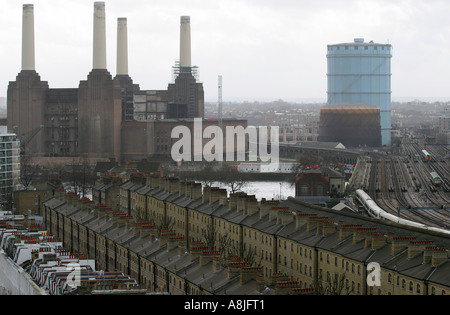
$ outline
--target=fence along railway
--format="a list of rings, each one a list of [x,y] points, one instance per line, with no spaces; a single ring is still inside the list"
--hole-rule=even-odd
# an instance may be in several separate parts
[[[444,149],[436,147],[429,147],[425,150],[416,143],[403,143],[404,154],[400,156],[392,156],[385,154],[374,154],[368,158],[364,172],[361,188],[386,212],[399,218],[416,222],[422,223],[428,226],[450,230],[450,170],[448,158],[444,157],[449,153]],[[441,180],[440,184],[434,181],[431,176],[433,172],[439,176]]]

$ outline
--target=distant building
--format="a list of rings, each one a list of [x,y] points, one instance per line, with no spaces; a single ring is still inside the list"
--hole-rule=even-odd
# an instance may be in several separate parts
[[[377,106],[372,106],[361,104],[347,103],[349,104],[342,104],[323,106],[320,111],[319,142],[340,142],[347,147],[357,147],[362,146],[377,147],[381,146],[380,110]]]
[[[249,173],[290,173],[293,171],[294,167],[294,163],[240,163],[237,168],[238,172]]]
[[[376,43],[372,41],[366,42],[361,38],[355,38],[354,42],[328,45],[327,50],[327,94],[328,96],[327,105],[334,105],[344,103],[353,103],[377,106],[380,110],[381,142],[382,146],[391,146],[391,69],[392,45]]]
[[[0,125],[6,125],[6,98],[4,97],[0,97]]]
[[[22,68],[15,81],[9,82],[7,100],[8,104],[7,123],[9,130],[14,131],[20,138],[27,140],[27,150],[40,157],[81,157],[96,161],[112,160],[119,161],[136,161],[157,156],[170,157],[171,147],[170,130],[166,128],[176,126],[179,119],[204,118],[204,94],[202,82],[198,82],[196,66],[191,66],[190,27],[190,16],[181,16],[180,39],[180,61],[174,68],[174,82],[169,84],[166,90],[141,90],[128,74],[127,43],[127,26],[126,18],[119,18],[117,22],[118,36],[117,73],[114,78],[106,68],[105,2],[94,2],[94,40],[92,69],[85,80],[81,80],[77,88],[50,88],[48,82],[42,81],[35,68],[34,51],[34,5],[23,5],[23,31]]]
[[[439,127],[438,142],[439,142],[443,144],[450,144],[450,107],[447,107],[443,112],[439,118]]]
[[[444,111],[444,112],[439,118],[439,129],[440,133],[449,133],[450,131],[450,108],[446,108]]]
[[[307,170],[303,171],[297,175],[295,180],[296,186],[296,197],[320,197],[324,196],[335,197],[339,197],[343,195],[345,188],[345,176],[335,171],[328,168],[320,168],[322,169]]]
[[[287,114],[278,113],[271,115],[266,115],[262,117],[262,125],[267,127],[274,126],[279,127],[279,142],[285,142],[310,141],[317,141],[319,128],[319,118],[317,115],[307,114]]]
[[[18,189],[20,185],[20,142],[15,134],[9,133],[6,126],[0,126],[0,202],[5,208],[11,206],[13,197],[12,195],[14,190]]]
[[[49,199],[54,197],[54,190],[50,189],[43,190],[39,189],[40,190],[18,190],[13,192],[14,200],[14,214],[31,215],[41,215],[42,207],[43,203]]]

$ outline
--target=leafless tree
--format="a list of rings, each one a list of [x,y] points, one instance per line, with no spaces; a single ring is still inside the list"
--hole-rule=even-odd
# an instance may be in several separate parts
[[[77,194],[80,193],[83,198],[90,190],[91,190],[95,183],[95,178],[96,178],[94,170],[88,163],[89,162],[85,159],[78,161],[73,160],[70,174],[67,174],[70,176],[72,184]]]
[[[320,275],[314,284],[315,291],[317,295],[344,295],[342,294],[348,295],[354,292],[354,288],[348,286],[346,277],[345,273],[339,275],[339,274],[335,272],[333,276],[329,276],[324,280],[322,276]]]
[[[236,170],[225,170],[223,169],[220,173],[220,182],[223,183],[226,188],[229,188],[231,193],[235,193],[240,192],[244,190],[248,184],[246,180],[244,179],[243,175]]]
[[[218,249],[217,249],[220,253],[221,260],[224,261],[230,256],[240,257],[243,260],[241,261],[247,263],[251,266],[260,266],[262,258],[257,262],[257,256],[256,249],[250,246],[247,249],[242,243],[235,244],[227,233],[224,235],[218,237]]]
[[[150,224],[156,226],[157,234],[159,235],[161,234],[163,230],[172,230],[175,224],[175,220],[167,215],[167,214],[162,215],[164,216],[158,216],[155,218],[153,217],[149,219]]]
[[[21,166],[20,175],[20,182],[24,188],[26,190],[30,189],[32,183],[35,178],[39,172],[39,166],[35,165],[32,161],[32,159],[30,155],[22,154],[20,162]]]
[[[202,231],[202,235],[204,239],[204,241],[209,248],[213,249],[215,248],[216,238],[216,230],[214,225],[212,224],[208,224],[206,230],[204,230]]]

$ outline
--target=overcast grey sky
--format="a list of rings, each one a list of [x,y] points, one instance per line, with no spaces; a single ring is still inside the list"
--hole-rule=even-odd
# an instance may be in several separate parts
[[[393,45],[392,74],[392,100],[406,97],[410,99],[450,98],[450,0],[322,0],[316,1],[294,0],[106,0],[107,62],[109,72],[115,77],[116,67],[116,55],[117,17],[128,18],[129,73],[134,82],[140,85],[141,89],[165,89],[172,79],[171,70],[179,55],[179,38],[180,16],[188,14],[191,18],[192,64],[199,67],[200,81],[204,83],[206,101],[217,101],[217,77],[223,75],[223,100],[289,100],[326,99],[326,45],[353,41],[357,37]],[[85,80],[92,67],[93,0],[32,0],[28,2],[13,0],[0,0],[0,96],[6,96],[8,81],[14,81],[21,67],[22,4],[34,3],[35,23],[36,69],[42,80],[48,81],[51,88],[77,88],[80,80]]]

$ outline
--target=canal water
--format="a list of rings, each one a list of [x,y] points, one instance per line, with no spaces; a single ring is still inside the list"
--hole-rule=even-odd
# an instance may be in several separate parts
[[[272,200],[270,199],[279,200],[280,198],[280,192],[281,194],[281,199],[285,200],[289,197],[295,197],[295,184],[291,183],[274,181],[274,182],[251,181],[246,183],[244,187],[241,190],[249,195],[254,195],[259,202],[262,198],[266,198],[266,200]],[[222,188],[226,188],[230,193],[230,188],[223,183],[217,182],[212,185],[213,186]]]
[[[295,184],[293,183],[274,181],[250,181],[245,183],[245,186],[239,190],[241,190],[249,195],[254,195],[259,202],[263,197],[267,200],[279,200],[281,195],[281,199],[285,200],[289,197],[295,197]],[[225,183],[218,182],[214,182],[211,186],[213,187],[226,188],[229,194],[231,190]],[[65,188],[67,190],[73,191],[73,187],[66,185]],[[85,195],[92,200],[92,193],[90,192]]]

